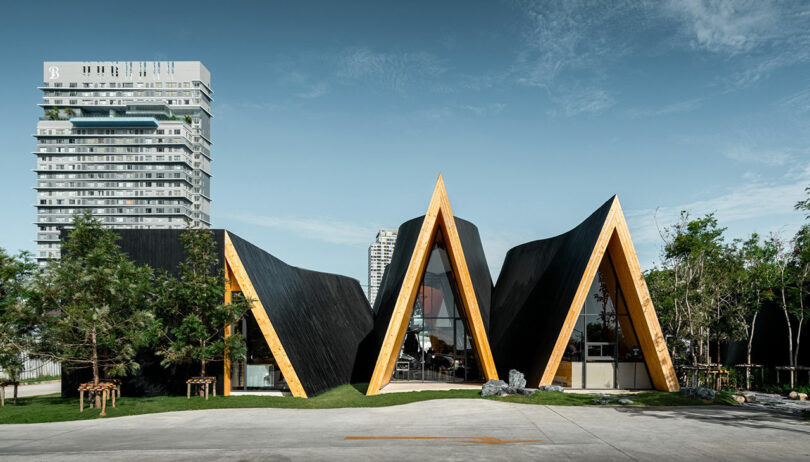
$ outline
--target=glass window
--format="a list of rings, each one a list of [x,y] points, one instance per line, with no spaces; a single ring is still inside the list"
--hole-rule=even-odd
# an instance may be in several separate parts
[[[459,305],[458,291],[451,264],[441,232],[437,232],[415,302],[393,375],[392,380],[410,380],[450,382],[479,381],[481,376],[471,336]]]

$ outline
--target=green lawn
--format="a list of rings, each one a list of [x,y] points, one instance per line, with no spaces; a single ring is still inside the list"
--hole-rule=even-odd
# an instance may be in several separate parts
[[[196,396],[189,400],[184,396],[176,397],[129,398],[125,396],[117,401],[117,406],[114,410],[108,404],[107,417],[111,417],[188,410],[235,408],[281,408],[316,409],[354,407],[378,407],[404,404],[434,399],[484,399],[529,404],[570,405],[574,406],[591,405],[594,395],[586,395],[556,392],[538,392],[529,397],[517,396],[481,398],[478,390],[425,391],[385,394],[370,397],[363,394],[365,385],[341,386],[312,398],[250,396],[212,397],[207,401]],[[99,418],[99,410],[87,409],[82,413],[78,413],[78,398],[63,399],[56,395],[35,397],[18,399],[18,405],[7,403],[5,407],[0,409],[0,424],[51,422]],[[690,399],[678,393],[649,392],[628,396],[636,405],[654,406],[702,405],[700,401]]]

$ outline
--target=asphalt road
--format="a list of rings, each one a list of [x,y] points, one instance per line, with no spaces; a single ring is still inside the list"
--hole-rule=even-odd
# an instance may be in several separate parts
[[[0,460],[15,460],[273,460],[338,461],[503,460],[711,460],[810,460],[810,423],[791,416],[758,410],[714,406],[663,408],[534,406],[479,400],[435,400],[394,407],[320,410],[257,409],[189,411],[89,421],[0,426]]]

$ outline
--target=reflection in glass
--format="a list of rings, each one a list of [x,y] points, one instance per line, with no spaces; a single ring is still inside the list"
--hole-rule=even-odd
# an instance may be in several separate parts
[[[650,388],[650,379],[639,343],[620,287],[609,255],[606,255],[602,262],[591,286],[587,297],[554,379],[554,384],[575,388],[623,388],[627,389]]]
[[[243,358],[231,362],[231,391],[288,390],[287,385],[263,334],[252,312],[248,311],[239,322],[232,328],[241,330],[246,346],[246,354]]]
[[[471,337],[462,312],[456,283],[442,234],[438,231],[415,302],[397,362],[394,369],[392,380],[407,380],[453,382],[479,381],[481,376]]]

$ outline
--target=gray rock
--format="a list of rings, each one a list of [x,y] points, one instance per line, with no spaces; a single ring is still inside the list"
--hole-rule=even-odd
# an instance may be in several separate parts
[[[691,398],[712,401],[714,400],[716,395],[716,391],[714,390],[702,387],[681,387],[681,393]]]
[[[531,396],[535,391],[534,389],[524,388],[521,388],[517,389],[518,394],[525,396]]]
[[[504,389],[508,387],[507,383],[501,380],[490,380],[483,384],[481,394],[482,397],[497,395]]]
[[[747,403],[752,403],[756,402],[756,393],[747,392],[743,392],[742,395],[745,399],[746,404]]]
[[[526,385],[526,380],[524,374],[512,368],[509,372],[509,387],[516,389],[524,388]]]
[[[504,397],[509,395],[509,393],[505,390],[507,389],[501,389],[497,394],[498,397]]]
[[[601,405],[605,405],[609,403],[610,401],[602,399],[592,399],[592,401],[596,404]]]
[[[562,387],[561,386],[553,385],[548,385],[539,387],[538,388],[539,391],[545,391],[562,392],[564,391]]]
[[[623,398],[622,399],[618,399],[618,404],[625,405],[633,404],[633,401],[629,399]]]

